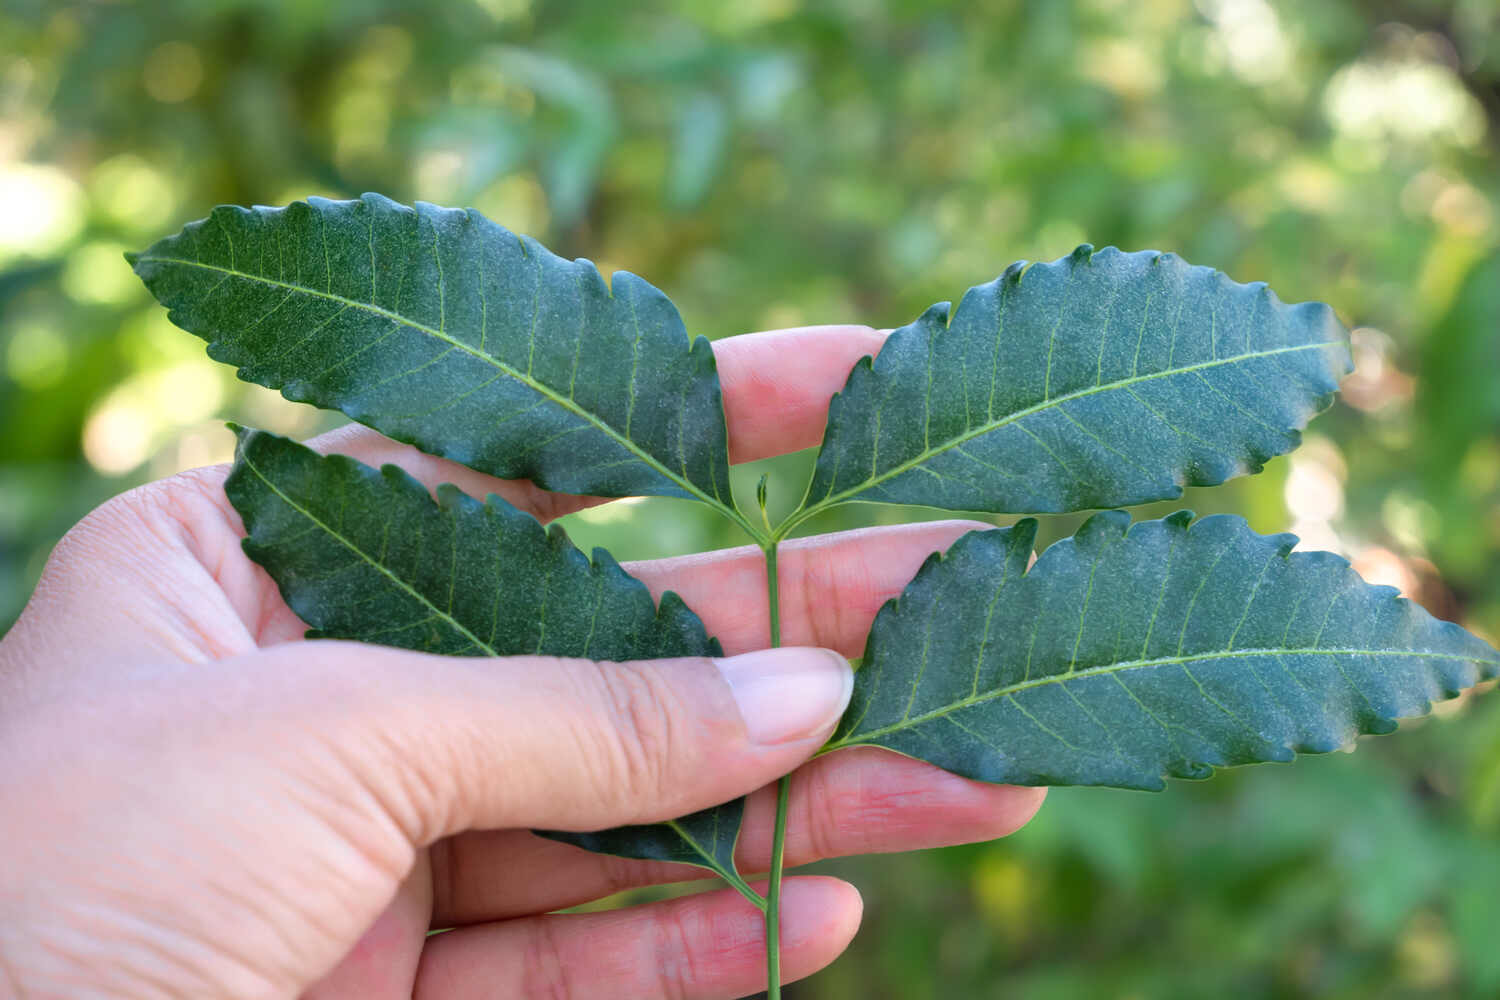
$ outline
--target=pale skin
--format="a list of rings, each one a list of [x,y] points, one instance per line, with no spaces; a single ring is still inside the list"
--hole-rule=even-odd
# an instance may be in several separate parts
[[[242,524],[222,493],[225,466],[188,472],[114,498],[77,525],[58,546],[26,611],[0,647],[0,996],[310,998],[730,998],[765,988],[762,914],[731,889],[587,916],[550,913],[624,889],[701,877],[694,868],[605,857],[532,835],[530,828],[581,830],[659,821],[753,792],[737,861],[747,874],[768,867],[773,807],[767,784],[796,767],[786,853],[790,866],[839,855],[909,850],[1004,837],[1039,808],[1043,790],[976,784],[881,750],[852,750],[807,761],[827,738],[848,697],[848,657],[859,656],[874,613],[910,579],[925,557],[978,525],[961,520],[858,531],[786,543],[781,558],[783,650],[767,653],[766,594],[760,550],[747,547],[627,566],[657,594],[675,589],[722,641],[727,657],[606,665],[574,660],[449,658],[344,642],[308,641],[270,579],[241,553]],[[841,325],[752,334],[715,344],[735,462],[811,447],[820,439],[829,399],[859,357],[879,350],[880,332]],[[838,957],[858,928],[862,901],[850,884],[807,875],[786,880],[781,935],[785,982],[808,975]],[[351,425],[311,443],[373,464],[397,463],[430,487],[452,481],[471,494],[499,493],[545,521],[598,501],[544,492],[527,483],[492,480]]]

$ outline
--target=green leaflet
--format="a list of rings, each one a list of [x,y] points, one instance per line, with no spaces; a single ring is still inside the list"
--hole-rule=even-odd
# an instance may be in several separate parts
[[[530,479],[551,490],[609,496],[664,494],[728,503],[727,443],[720,389],[711,348],[702,337],[690,344],[678,312],[661,292],[634,275],[618,271],[608,287],[591,262],[559,259],[529,237],[517,236],[475,213],[419,203],[414,210],[372,193],[355,202],[312,199],[282,208],[219,206],[211,215],[128,259],[175,323],[208,341],[211,357],[238,366],[241,378],[279,389],[290,399],[336,408],[392,437],[499,477]]]
[[[295,442],[262,431],[240,429],[236,463],[224,489],[247,526],[246,553],[272,575],[291,609],[314,628],[308,637],[352,639],[442,654],[486,656],[534,654],[616,661],[672,656],[721,655],[717,642],[708,638],[698,617],[671,591],[664,595],[659,610],[643,584],[626,574],[604,549],[595,549],[592,562],[570,543],[561,528],[545,529],[532,517],[493,495],[482,504],[449,485],[438,487],[436,504],[422,485],[394,465],[377,471],[342,455],[322,456]]]
[[[736,872],[734,855],[742,823],[745,799],[741,799],[665,823],[624,827],[592,833],[567,833],[539,831],[543,836],[584,848],[593,852],[640,859],[691,864],[710,868],[745,894],[753,893]]]
[[[723,654],[697,617],[673,592],[664,593],[659,609],[644,585],[623,571],[604,549],[596,549],[592,561],[570,543],[561,528],[549,530],[496,495],[481,504],[448,484],[438,489],[436,503],[421,484],[393,465],[377,471],[344,456],[321,456],[298,443],[264,432],[240,429],[236,463],[224,489],[247,526],[246,553],[269,572],[292,610],[313,627],[308,637],[343,638],[445,654],[478,656],[536,654],[612,661]],[[696,863],[736,882],[732,855],[743,809],[743,799],[670,823],[589,834],[548,834],[556,838],[625,856]]]
[[[1432,704],[1500,672],[1500,653],[1458,626],[1436,620],[1389,588],[1366,585],[1343,559],[1327,552],[1291,553],[1294,535],[1257,536],[1241,518],[1219,515],[1191,524],[1191,511],[1132,525],[1128,514],[1113,510],[1093,516],[1074,537],[1053,545],[1027,570],[1036,523],[965,535],[942,557],[931,557],[901,597],[877,615],[849,709],[825,752],[859,744],[885,747],[974,779],[1025,784],[1081,784],[1160,789],[1165,776],[1203,779],[1219,766],[1292,759],[1296,752],[1321,753],[1349,744],[1357,734],[1392,732],[1396,719],[1426,713]]]
[[[828,426],[808,496],[809,513],[845,501],[864,500],[999,512],[1057,512],[1129,505],[1181,496],[1183,484],[1210,485],[1261,467],[1265,460],[1297,447],[1300,428],[1328,402],[1351,363],[1344,330],[1327,305],[1283,305],[1264,284],[1239,285],[1212,269],[1190,266],[1174,255],[1084,247],[1053,264],[1014,265],[993,282],[970,289],[950,317],[948,303],[934,305],[919,320],[894,332],[874,361],[862,360],[831,404]]]

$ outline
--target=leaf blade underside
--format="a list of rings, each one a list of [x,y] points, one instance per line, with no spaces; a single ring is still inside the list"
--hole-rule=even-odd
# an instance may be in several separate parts
[[[732,884],[748,889],[735,868],[734,856],[743,820],[745,798],[739,798],[731,802],[663,823],[621,827],[590,833],[535,831],[541,836],[583,848],[592,852],[646,860],[690,864],[711,869]]]
[[[1217,514],[1190,525],[1191,512],[1134,524],[1122,511],[1095,514],[1076,535],[1052,546],[1027,570],[1036,522],[963,536],[944,556],[929,559],[907,590],[878,614],[849,709],[824,752],[859,745],[883,746],[977,780],[1022,784],[1081,784],[1160,789],[1165,777],[1204,778],[1217,768],[1340,749],[1360,734],[1390,732],[1398,719],[1425,713],[1432,703],[1500,673],[1500,653],[1455,624],[1439,621],[1389,588],[1367,585],[1336,554],[1292,552],[1293,535],[1257,536],[1241,518]]]
[[[421,484],[393,465],[377,471],[343,455],[322,456],[299,444],[265,432],[240,429],[236,461],[224,489],[246,525],[245,552],[272,575],[289,607],[311,626],[309,638],[342,638],[450,655],[502,656],[523,654],[625,661],[663,657],[723,655],[717,640],[708,637],[700,620],[673,592],[666,593],[659,604],[601,548],[589,559],[558,529],[549,530],[496,495],[481,503],[451,486],[438,487],[436,502]],[[582,834],[548,833],[551,838],[625,856],[693,863],[734,879],[733,853],[743,811],[742,799],[667,823]]]
[[[1013,265],[998,280],[970,289],[953,312],[944,302],[890,336],[876,358],[861,361],[830,405],[828,426],[807,497],[811,510],[857,500],[994,512],[1037,513],[1127,506],[1181,496],[1183,485],[1213,485],[1245,472],[1259,471],[1265,460],[1297,447],[1302,426],[1329,403],[1342,375],[1352,369],[1346,332],[1326,304],[1283,305],[1263,283],[1239,285],[1213,269],[1190,266],[1174,255],[1083,247],[1054,263]]]
[[[729,503],[727,439],[713,350],[701,336],[690,342],[676,309],[661,291],[628,272],[616,272],[610,286],[588,260],[568,261],[474,213],[420,203],[413,209],[371,193],[354,202],[313,198],[283,208],[219,206],[207,217],[128,259],[175,324],[208,341],[210,357],[237,366],[240,378],[281,390],[289,399],[339,410],[389,436],[501,478],[527,478],[548,489],[604,496],[671,495]]]

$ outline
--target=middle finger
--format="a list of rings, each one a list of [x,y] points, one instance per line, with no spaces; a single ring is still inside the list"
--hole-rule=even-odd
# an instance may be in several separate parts
[[[788,867],[841,856],[923,849],[995,839],[1015,831],[1032,817],[1044,798],[1046,789],[987,784],[963,779],[925,763],[875,748],[858,748],[816,759],[796,772],[791,790],[785,856]],[[712,877],[707,870],[688,865],[635,860],[592,853],[521,830],[467,833],[433,846],[434,927],[462,925],[546,912],[598,899],[629,888]],[[736,855],[736,866],[744,873],[764,872],[769,866],[774,810],[774,787],[766,787],[750,797]]]

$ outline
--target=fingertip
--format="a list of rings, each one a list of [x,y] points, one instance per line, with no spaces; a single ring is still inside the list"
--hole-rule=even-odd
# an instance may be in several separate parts
[[[815,446],[821,437],[831,396],[844,386],[851,370],[861,357],[877,354],[885,339],[882,333],[861,325],[825,325],[752,333],[718,340],[714,346],[729,431],[731,460],[739,463]]]
[[[1048,788],[1044,786],[1025,787],[1021,786],[1001,786],[1010,790],[1012,796],[1011,817],[1015,822],[1002,836],[1007,836],[1029,823],[1039,811],[1047,796]]]
[[[728,889],[600,913],[531,917],[465,927],[427,939],[413,996],[421,1000],[524,995],[724,997],[743,996],[765,986],[764,914]],[[848,946],[859,926],[863,902],[854,887],[833,877],[807,876],[786,879],[782,887],[780,918],[781,982],[786,983],[809,976],[833,962]]]
[[[928,805],[935,806],[945,797],[950,800],[951,822],[944,827],[954,839],[951,843],[974,843],[995,840],[1010,836],[1028,824],[1036,816],[1048,792],[1045,787],[986,783],[941,771],[941,778],[935,783],[933,798]],[[934,817],[928,816],[929,825]]]
[[[782,887],[781,912],[782,982],[786,983],[811,975],[834,961],[845,951],[859,929],[863,913],[863,899],[857,888],[848,882],[828,876],[799,876],[785,880]]]
[[[510,503],[532,514],[544,523],[566,514],[608,502],[607,498],[583,496],[551,492],[528,480],[508,480],[496,478],[455,461],[422,451],[414,446],[396,441],[358,423],[349,423],[308,440],[305,446],[321,454],[341,454],[374,468],[395,464],[433,493],[441,484],[452,484],[471,497],[483,498],[496,493]]]
[[[971,518],[953,518],[931,523],[964,532],[973,531],[993,530],[997,527],[994,523]]]
[[[751,742],[763,746],[815,739],[820,743],[831,734],[852,695],[853,675],[849,661],[833,650],[811,647],[784,646],[715,659],[714,664],[731,691]]]
[[[788,863],[800,865],[839,856],[911,851],[996,840],[1011,835],[1034,817],[1045,798],[1046,789],[979,782],[947,772],[925,762],[876,747],[858,747],[819,757],[799,771],[793,786],[786,849]],[[752,795],[737,854],[742,870],[764,870],[770,854],[772,800],[767,789]]]

